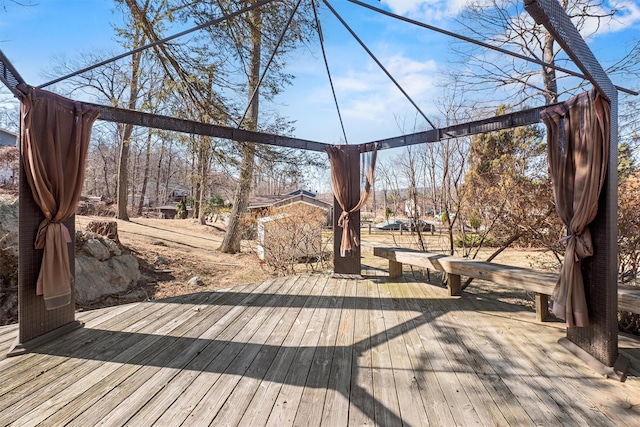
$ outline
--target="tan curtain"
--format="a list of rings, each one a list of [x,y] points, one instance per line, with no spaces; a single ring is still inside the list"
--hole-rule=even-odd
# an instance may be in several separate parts
[[[342,210],[338,219],[337,223],[343,230],[340,248],[340,257],[347,257],[351,255],[354,248],[360,245],[357,231],[351,220],[351,215],[361,209],[369,197],[374,178],[374,172],[377,154],[377,144],[374,144],[372,153],[371,162],[366,174],[366,181],[364,189],[361,193],[359,200],[355,200],[350,190],[353,180],[359,180],[359,176],[351,176],[351,167],[352,161],[357,161],[352,156],[360,156],[360,152],[357,147],[343,146],[331,146],[326,149],[328,155],[331,167],[331,179],[333,191],[336,199]]]
[[[587,326],[589,322],[580,260],[593,255],[593,247],[588,224],[593,221],[597,213],[599,196],[604,182],[608,160],[610,115],[610,105],[594,89],[562,103],[541,111],[541,117],[547,128],[548,158],[557,212],[567,228],[568,235],[565,239],[567,246],[559,280],[552,297],[554,302],[552,310],[555,315],[566,320],[567,326]]]
[[[43,258],[36,286],[37,295],[43,295],[46,308],[53,309],[61,307],[70,303],[72,276],[70,270],[67,243],[71,242],[69,231],[63,222],[75,213],[78,200],[81,194],[84,177],[84,170],[92,124],[99,115],[96,109],[43,90],[34,88],[20,87],[23,97],[21,107],[21,154],[27,180],[35,202],[41,209],[45,217],[39,226],[35,242],[35,249],[43,249]]]

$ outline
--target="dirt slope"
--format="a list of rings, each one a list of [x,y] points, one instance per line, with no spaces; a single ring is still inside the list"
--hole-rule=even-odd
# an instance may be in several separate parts
[[[133,292],[141,293],[151,298],[160,298],[197,291],[218,289],[237,284],[263,280],[269,273],[262,269],[256,256],[249,253],[249,248],[245,248],[242,253],[233,255],[220,253],[216,250],[222,242],[224,232],[221,227],[209,225],[203,226],[192,220],[173,220],[142,218],[135,218],[128,222],[117,220],[120,242],[140,260],[143,278]],[[76,229],[83,231],[90,220],[105,220],[105,217],[90,217],[76,215]],[[202,279],[202,285],[188,285],[187,283],[194,275]]]

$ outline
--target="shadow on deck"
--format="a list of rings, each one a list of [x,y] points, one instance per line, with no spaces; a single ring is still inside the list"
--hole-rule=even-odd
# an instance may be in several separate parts
[[[485,290],[449,298],[444,289],[405,277],[391,281],[369,268],[362,280],[333,279],[325,275],[305,275],[270,280],[224,291],[201,293],[80,313],[86,326],[38,349],[34,353],[0,361],[0,424],[89,425],[100,419],[104,425],[325,425],[329,426],[350,425],[636,425],[640,412],[640,342],[622,337],[620,348],[632,361],[632,369],[626,384],[608,381],[591,372],[556,342],[565,332],[560,322],[536,323],[533,309],[500,301]],[[0,328],[0,345],[5,346],[12,327]]]

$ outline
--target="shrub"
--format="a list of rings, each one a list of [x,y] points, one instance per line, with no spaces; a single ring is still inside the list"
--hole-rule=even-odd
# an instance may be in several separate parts
[[[454,244],[459,248],[465,247],[468,248],[473,247],[477,247],[481,245],[487,247],[493,247],[497,246],[495,242],[490,238],[484,235],[484,241],[482,235],[475,233],[466,233],[463,235],[456,235],[454,238]]]
[[[322,237],[322,230],[326,220],[326,212],[317,208],[301,204],[296,204],[270,212],[270,216],[260,219],[258,229],[258,254],[263,261],[275,274],[295,274],[297,265],[304,264],[307,270],[323,269],[328,258],[326,254],[327,240]]]

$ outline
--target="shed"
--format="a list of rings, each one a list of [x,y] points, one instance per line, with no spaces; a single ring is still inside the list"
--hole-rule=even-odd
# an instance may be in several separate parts
[[[305,190],[297,190],[284,195],[260,196],[255,196],[249,203],[248,211],[256,217],[261,217],[271,210],[278,211],[282,209],[299,203],[316,208],[323,211],[326,218],[326,224],[330,226],[332,218],[333,206],[329,203],[318,199],[316,194]]]
[[[18,134],[8,130],[0,128],[0,146],[7,146],[16,147],[18,142]]]

